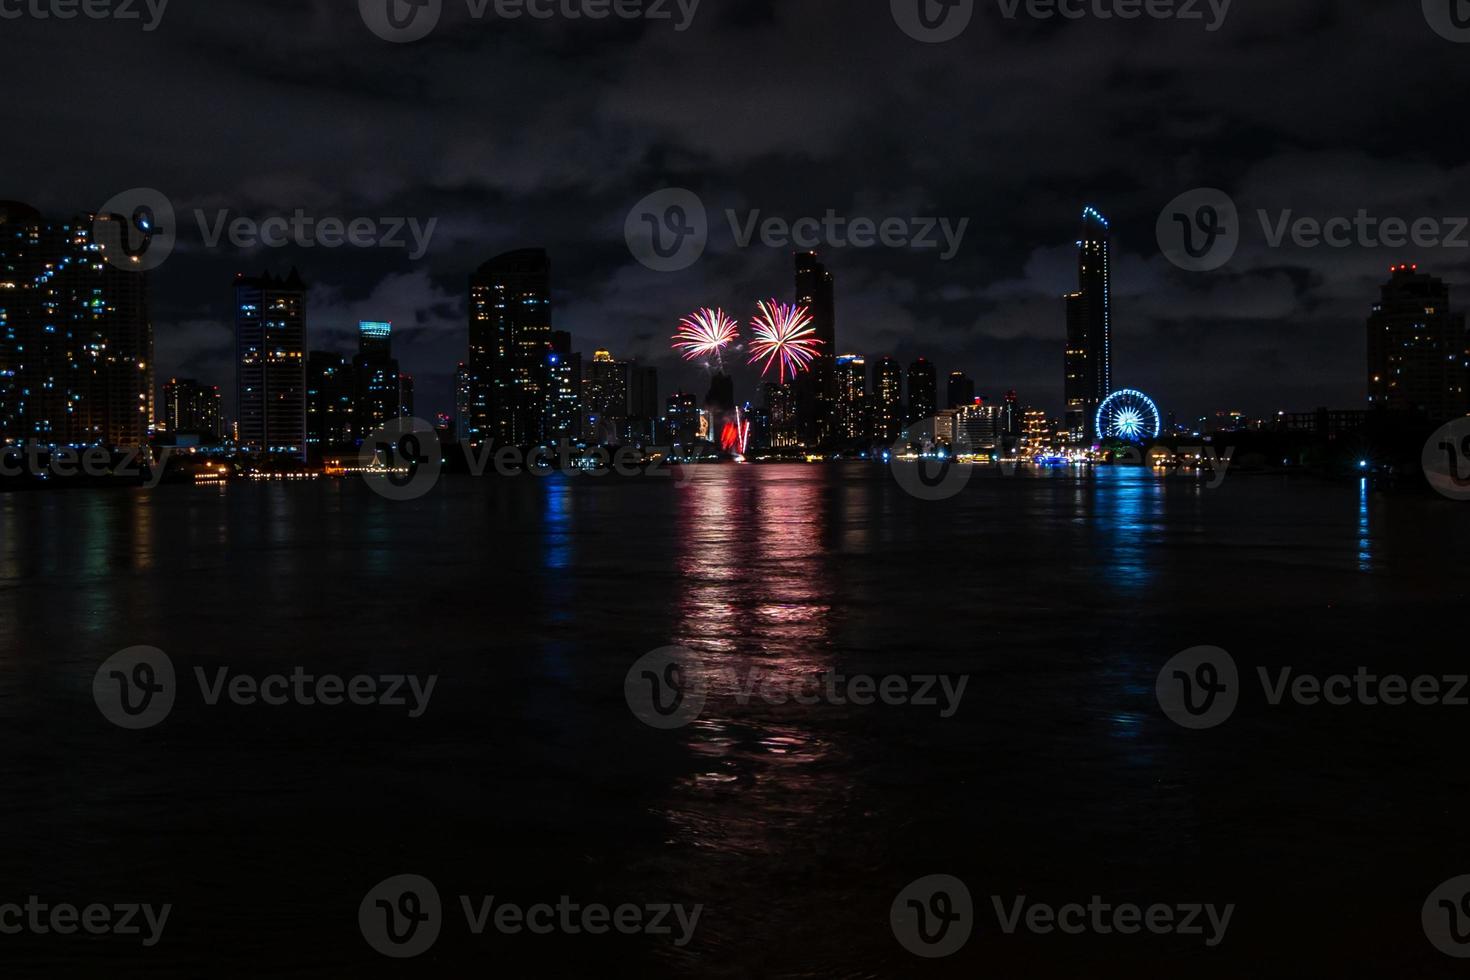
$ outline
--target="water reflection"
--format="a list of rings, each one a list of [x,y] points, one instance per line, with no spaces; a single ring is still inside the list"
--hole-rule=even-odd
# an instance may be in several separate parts
[[[1370,533],[1369,512],[1369,481],[1365,478],[1360,480],[1359,493],[1357,531],[1357,549],[1358,570],[1363,571],[1372,571],[1372,541]]]
[[[832,640],[833,580],[827,548],[829,471],[822,468],[721,467],[682,489],[677,512],[676,564],[681,578],[674,642],[702,655],[711,692],[701,717],[686,730],[690,749],[702,760],[688,776],[675,783],[664,814],[681,842],[722,852],[779,854],[783,836],[808,837],[826,814],[840,807],[850,785],[837,771],[845,757],[835,727],[846,708],[827,705],[773,704],[751,690],[765,676],[784,687],[802,681],[815,685],[815,675],[836,668]]]
[[[1130,598],[1142,597],[1157,575],[1158,558],[1154,553],[1164,534],[1165,488],[1163,480],[1147,470],[1100,466],[1085,491],[1090,512],[1085,518],[1091,521],[1099,540],[1099,557],[1108,587]]]

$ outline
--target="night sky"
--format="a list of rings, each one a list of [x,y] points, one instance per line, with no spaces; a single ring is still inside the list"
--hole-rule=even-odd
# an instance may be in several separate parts
[[[1014,387],[1024,401],[1060,415],[1065,293],[1076,287],[1074,243],[1083,204],[1095,204],[1113,221],[1115,385],[1142,388],[1182,419],[1227,408],[1254,413],[1363,405],[1364,320],[1390,264],[1407,260],[1464,288],[1470,248],[1269,248],[1254,212],[1449,218],[1470,214],[1464,96],[1470,77],[1470,48],[1438,36],[1415,0],[1236,0],[1219,31],[1198,20],[1007,19],[997,0],[978,0],[968,30],[944,45],[911,40],[879,0],[703,0],[685,32],[669,21],[471,20],[457,0],[429,39],[392,45],[369,32],[354,0],[174,0],[153,32],[132,21],[0,20],[6,150],[1,194],[59,216],[95,208],[125,188],[156,187],[174,202],[181,234],[176,252],[152,277],[159,381],[179,373],[222,385],[233,412],[231,276],[297,267],[310,284],[309,347],[349,350],[358,319],[392,319],[398,356],[418,380],[418,415],[450,409],[450,373],[465,354],[467,274],[502,250],[543,245],[553,257],[555,322],[588,357],[597,345],[660,366],[662,395],[681,385],[703,393],[699,369],[681,365],[666,346],[679,316],[696,306],[721,305],[747,320],[757,298],[792,298],[791,250],[734,244],[724,209],[792,219],[808,216],[969,218],[960,253],[945,263],[935,249],[820,249],[837,279],[839,351],[935,360],[941,372],[965,369],[992,398]],[[263,219],[302,208],[315,217],[439,219],[429,253],[414,263],[403,249],[206,249],[193,210]],[[1154,225],[1167,201],[1200,185],[1227,189],[1241,209],[1244,232],[1235,260],[1215,273],[1185,273],[1160,256]],[[683,272],[653,273],[631,257],[623,223],[634,202],[667,185],[695,190],[710,212],[710,248]],[[754,372],[740,372],[740,396],[753,397]]]

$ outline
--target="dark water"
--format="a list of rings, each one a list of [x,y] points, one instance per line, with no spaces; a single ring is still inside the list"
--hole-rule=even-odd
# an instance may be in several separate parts
[[[1360,487],[1231,475],[1219,489],[1122,470],[1087,478],[983,475],[949,501],[915,500],[880,468],[707,467],[687,487],[659,479],[450,479],[419,501],[386,501],[358,482],[10,495],[0,499],[0,829],[0,900],[172,903],[164,940],[151,950],[125,938],[0,936],[5,975],[864,976],[1442,976],[1458,965],[1427,944],[1419,909],[1432,887],[1470,869],[1465,766],[1470,707],[1270,707],[1254,684],[1226,725],[1190,732],[1166,719],[1153,695],[1159,667],[1176,652],[1206,643],[1228,649],[1242,669],[1290,664],[1300,671],[1464,672],[1470,507],[1435,498],[1377,496]],[[674,643],[736,670],[968,675],[968,689],[952,718],[916,705],[743,705],[717,684],[699,720],[673,732],[643,726],[624,702],[623,677],[638,656]],[[516,901],[703,904],[694,940],[681,949],[666,937],[469,935],[457,905],[461,894]],[[385,706],[207,706],[192,683],[193,668],[289,673],[298,664],[313,673],[439,675],[423,717]],[[1044,902],[1235,903],[1226,940],[1209,949],[1200,937],[1003,934],[990,902],[1022,895]],[[379,880],[406,872],[431,878],[446,902],[446,925],[435,947],[415,960],[390,961],[370,949],[358,928],[357,905]],[[976,899],[977,929],[961,953],[931,962],[904,951],[889,926],[889,905],[909,881],[937,872],[962,878]],[[92,675],[110,654],[139,644],[167,651],[183,680],[174,712],[156,728],[125,732],[106,721],[91,698]]]

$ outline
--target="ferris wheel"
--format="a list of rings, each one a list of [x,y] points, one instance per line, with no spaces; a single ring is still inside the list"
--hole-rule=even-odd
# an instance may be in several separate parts
[[[1144,393],[1131,389],[1121,389],[1109,395],[1099,407],[1096,419],[1096,430],[1100,438],[1112,438],[1134,441],[1158,437],[1161,430],[1161,418],[1156,404]]]

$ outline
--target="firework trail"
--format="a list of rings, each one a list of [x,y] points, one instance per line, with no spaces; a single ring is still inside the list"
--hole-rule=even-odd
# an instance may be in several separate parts
[[[682,319],[674,338],[673,349],[681,351],[686,361],[713,355],[722,369],[722,349],[738,340],[738,327],[735,321],[722,310],[705,308],[694,312]]]
[[[768,302],[758,302],[758,315],[751,321],[755,338],[750,345],[752,356],[749,363],[761,362],[761,375],[766,376],[773,366],[777,367],[780,382],[785,383],[788,374],[793,378],[808,368],[817,355],[816,346],[823,342],[814,336],[815,331],[807,308],[783,303],[773,299]]]

